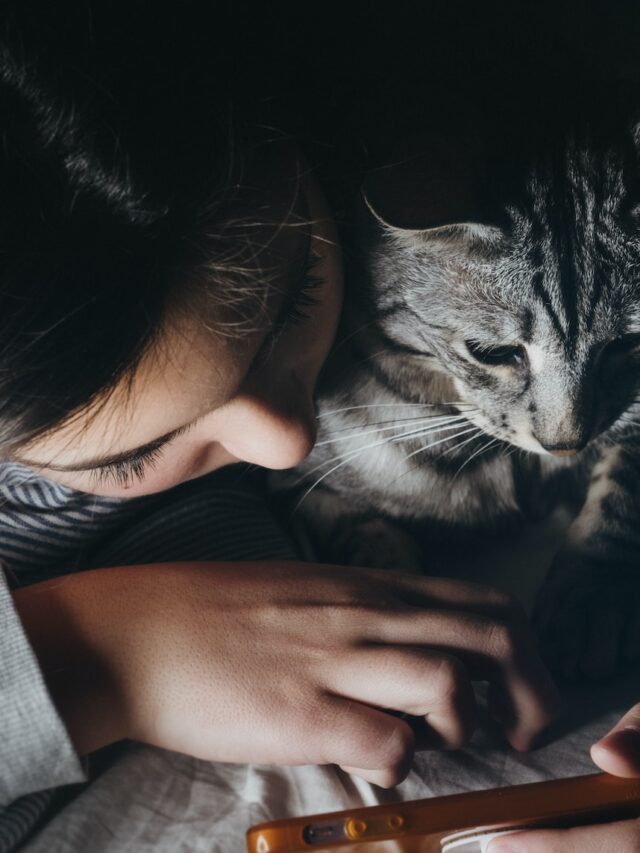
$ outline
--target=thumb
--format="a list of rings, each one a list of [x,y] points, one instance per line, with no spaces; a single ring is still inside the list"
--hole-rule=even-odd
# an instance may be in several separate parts
[[[625,777],[640,777],[640,702],[628,711],[609,733],[591,747],[591,757],[598,766],[605,771],[614,775]]]

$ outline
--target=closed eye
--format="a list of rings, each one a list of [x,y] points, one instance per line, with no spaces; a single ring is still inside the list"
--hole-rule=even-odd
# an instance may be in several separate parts
[[[322,259],[321,255],[311,250],[308,256],[300,286],[297,291],[286,300],[282,313],[272,333],[276,336],[287,326],[302,323],[310,318],[310,310],[320,301],[314,292],[323,284],[323,278],[315,273],[317,266]]]
[[[492,346],[473,340],[465,340],[465,345],[468,352],[475,361],[487,366],[510,366],[514,367],[523,365],[526,361],[526,352],[523,346],[516,344],[509,344]]]
[[[126,488],[137,482],[144,480],[146,474],[157,465],[162,455],[165,445],[143,451],[128,459],[106,464],[89,470],[90,475],[93,482],[98,485],[115,485],[122,488]]]
[[[192,429],[200,419],[196,419],[192,422],[123,457],[84,469],[76,469],[88,471],[93,483],[101,486],[108,485],[115,485],[122,488],[130,487],[134,483],[143,481],[148,471],[153,469],[159,462],[166,447],[177,438]]]

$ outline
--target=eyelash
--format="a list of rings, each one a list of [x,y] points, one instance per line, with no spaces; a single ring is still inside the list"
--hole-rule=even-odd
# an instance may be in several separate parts
[[[94,483],[101,486],[106,485],[114,485],[124,488],[128,487],[135,481],[142,481],[149,469],[155,467],[161,458],[165,445],[159,447],[151,448],[140,453],[136,458],[125,461],[111,463],[91,470],[90,474]]]
[[[309,309],[317,305],[319,301],[318,297],[314,295],[314,291],[324,282],[323,278],[314,272],[322,256],[311,249],[303,273],[303,283],[291,299],[290,303],[277,331],[276,336],[287,326],[300,324],[310,319]]]
[[[101,486],[115,485],[125,489],[135,481],[141,482],[149,470],[154,468],[160,460],[166,444],[159,447],[151,448],[141,453],[135,459],[113,463],[94,469],[90,472],[94,483]],[[321,259],[321,255],[311,251],[304,269],[304,282],[292,298],[288,307],[276,330],[271,334],[274,341],[287,326],[298,325],[310,319],[310,311],[320,300],[313,293],[323,282],[323,278],[313,272]]]

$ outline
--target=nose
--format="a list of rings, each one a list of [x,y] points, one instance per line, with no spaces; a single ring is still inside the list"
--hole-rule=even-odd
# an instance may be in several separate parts
[[[300,463],[310,452],[314,445],[316,434],[316,418],[312,395],[302,380],[292,375],[281,379],[270,387],[261,386],[256,382],[244,389],[229,405],[223,433],[218,441],[225,449],[239,460],[276,470],[290,468]]]
[[[574,455],[581,451],[593,437],[596,430],[597,414],[597,402],[592,383],[592,377],[588,369],[568,368],[561,360],[549,364],[549,369],[545,374],[538,377],[535,383],[536,408],[532,418],[532,433],[542,447],[551,454],[558,457],[564,457]]]

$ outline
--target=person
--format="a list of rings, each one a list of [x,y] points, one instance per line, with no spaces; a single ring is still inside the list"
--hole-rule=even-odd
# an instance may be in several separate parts
[[[146,17],[122,27],[100,4],[86,4],[92,19],[56,31],[22,20],[5,23],[0,55],[2,147],[0,412],[5,580],[1,592],[0,708],[4,725],[0,787],[3,805],[32,791],[79,781],[85,776],[78,758],[128,738],[206,759],[225,762],[334,763],[380,786],[394,785],[407,774],[415,746],[415,734],[403,715],[426,718],[431,746],[458,747],[475,725],[471,679],[489,680],[492,708],[514,748],[528,750],[555,713],[556,695],[516,603],[500,592],[476,585],[290,561],[136,561],[129,550],[119,562],[85,563],[78,536],[105,537],[102,511],[123,513],[196,481],[237,462],[274,469],[292,467],[310,451],[315,437],[314,387],[335,335],[341,306],[342,270],[335,226],[315,175],[297,145],[264,114],[265,102],[242,91],[235,64],[223,72],[189,28],[187,61],[174,25],[152,34]]]
[[[3,804],[32,791],[85,778],[78,758],[127,737],[206,759],[231,762],[334,763],[380,786],[394,785],[406,775],[417,741],[404,715],[427,718],[429,746],[458,747],[474,728],[473,678],[490,681],[492,708],[514,748],[529,749],[555,713],[556,695],[515,602],[500,592],[469,584],[282,560],[113,562],[46,560],[42,552],[79,525],[103,533],[96,507],[132,507],[239,462],[275,469],[293,466],[309,452],[315,438],[314,387],[335,335],[341,303],[342,271],[335,227],[313,169],[286,133],[276,132],[237,78],[254,85],[257,62],[210,70],[207,45],[189,29],[189,62],[176,46],[178,24],[149,35],[147,18],[117,26],[119,51],[113,51],[114,25],[106,26],[98,4],[87,4],[93,15],[81,39],[76,29],[32,32],[24,19],[2,39],[0,94],[3,102],[2,199],[0,426],[3,494],[16,502],[32,483],[34,498],[17,531],[15,505],[4,517],[6,580],[1,592],[0,707],[5,728],[0,785]],[[73,502],[62,529],[41,520],[60,495]],[[97,496],[80,511],[73,501],[81,495]],[[234,99],[225,93],[232,77]]]
[[[618,853],[635,853],[640,847],[640,819],[629,819],[617,822],[563,829],[549,829],[512,833],[492,841],[487,848],[487,853],[566,853],[599,853],[606,850],[614,850]],[[640,704],[636,704],[620,720],[607,735],[592,746],[591,755],[596,764],[605,772],[624,777],[640,777]]]

